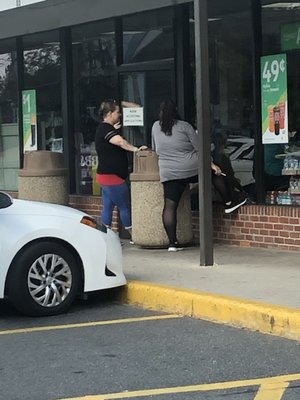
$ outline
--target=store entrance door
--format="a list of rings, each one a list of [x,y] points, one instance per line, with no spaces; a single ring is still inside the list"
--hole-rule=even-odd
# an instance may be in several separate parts
[[[144,107],[144,126],[139,127],[123,127],[123,134],[129,141],[137,146],[145,144],[151,147],[151,129],[153,124],[158,118],[159,110],[159,106],[162,101],[169,98],[175,98],[173,70],[171,69],[159,70],[140,71],[128,72],[121,72],[120,74],[122,97],[123,100],[134,102]]]
[[[141,105],[144,109],[144,126],[134,126],[130,127],[123,126],[122,131],[123,135],[128,141],[136,146],[147,145],[151,148],[151,129],[153,124],[158,118],[160,103],[165,99],[171,98],[175,99],[175,86],[174,81],[173,68],[161,69],[138,71],[121,72],[119,73],[122,100],[133,102]],[[124,230],[120,223],[119,230],[121,238],[129,238],[128,232]],[[129,159],[129,170],[132,171],[133,165],[132,153],[128,153]]]

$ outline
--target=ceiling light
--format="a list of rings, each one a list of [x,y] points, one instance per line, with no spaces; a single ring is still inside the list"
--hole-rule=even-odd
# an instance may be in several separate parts
[[[222,18],[208,18],[208,22],[220,21]],[[190,23],[194,23],[196,21],[192,18],[190,18],[189,21]]]
[[[278,3],[274,3],[268,4],[261,6],[264,8],[270,8],[274,9],[283,10],[281,9],[290,10],[299,9],[300,7],[300,3],[298,2],[291,2],[287,3],[279,2]]]

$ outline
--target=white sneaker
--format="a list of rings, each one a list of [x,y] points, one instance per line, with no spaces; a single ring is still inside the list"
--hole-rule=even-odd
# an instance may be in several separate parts
[[[225,213],[230,213],[237,209],[243,205],[247,202],[247,198],[244,198],[238,201],[233,201],[228,205],[225,206]]]
[[[182,247],[177,243],[173,244],[170,244],[168,248],[169,253],[170,252],[174,252],[181,251],[183,250],[183,247]]]

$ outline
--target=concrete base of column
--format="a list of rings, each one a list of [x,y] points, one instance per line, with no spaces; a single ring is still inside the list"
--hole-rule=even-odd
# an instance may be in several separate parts
[[[143,247],[162,248],[167,247],[169,242],[162,223],[162,214],[164,202],[163,195],[163,185],[158,181],[131,181],[131,188],[132,214],[132,237],[135,243]],[[178,239],[181,244],[187,244],[192,243],[193,239],[190,194],[188,187],[182,197],[177,212],[177,233]]]
[[[67,205],[68,203],[69,197],[67,180],[66,176],[52,176],[40,177],[19,176],[19,199],[30,200],[53,203],[56,204]]]

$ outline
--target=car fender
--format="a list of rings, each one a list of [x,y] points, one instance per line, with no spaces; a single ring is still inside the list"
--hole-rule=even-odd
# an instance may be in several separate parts
[[[105,283],[106,279],[105,270],[107,254],[107,245],[104,233],[83,224],[76,220],[62,217],[33,216],[23,217],[23,222],[22,226],[17,228],[18,219],[12,215],[3,215],[0,230],[1,243],[0,250],[0,298],[3,298],[6,276],[12,261],[17,253],[25,246],[29,243],[38,240],[49,238],[65,241],[71,245],[77,252],[82,261],[84,269],[84,291],[98,290],[106,287]],[[89,243],[97,243],[97,248],[93,248]],[[43,226],[47,226],[46,230]],[[7,217],[9,220],[5,221]]]

